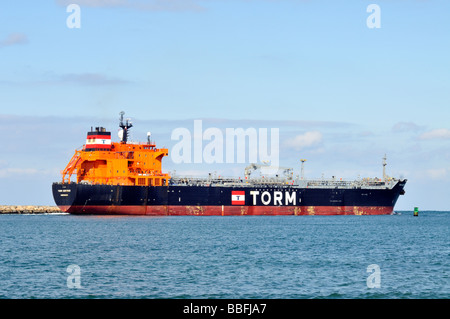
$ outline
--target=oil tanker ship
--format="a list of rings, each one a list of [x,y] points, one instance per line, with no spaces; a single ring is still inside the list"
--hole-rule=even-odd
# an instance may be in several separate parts
[[[366,178],[349,181],[330,179],[304,179],[302,159],[302,175],[294,177],[292,169],[283,169],[282,174],[271,177],[256,177],[251,176],[254,171],[260,169],[263,165],[251,164],[245,169],[244,178],[228,178],[212,175],[200,178],[172,176],[162,171],[162,158],[168,155],[168,148],[159,148],[148,138],[147,142],[139,143],[128,141],[129,131],[132,125],[128,118],[125,122],[121,111],[119,136],[120,142],[112,142],[111,133],[102,127],[97,127],[88,132],[86,143],[81,149],[77,150],[63,171],[61,182],[53,182],[52,189],[55,202],[62,211],[74,214],[131,215],[152,215],[156,216],[177,215],[367,215],[392,214],[399,196],[404,194],[406,179],[398,179],[387,176],[385,172],[386,157],[383,158],[383,178]]]

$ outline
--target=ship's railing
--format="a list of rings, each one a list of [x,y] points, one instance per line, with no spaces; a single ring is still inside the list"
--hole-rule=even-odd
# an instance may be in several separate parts
[[[364,181],[354,180],[356,181],[332,181],[314,180],[310,180],[303,183],[309,188],[371,188],[375,189],[384,188],[392,188],[396,184],[393,180],[384,182]]]
[[[184,177],[172,176],[169,182],[169,185],[191,186],[231,186],[242,187],[269,186],[282,186],[287,187],[291,186],[313,188],[339,188],[352,189],[356,188],[377,189],[393,188],[398,181],[399,180],[392,178],[385,181],[377,179],[365,179],[348,181],[346,180],[324,179],[317,180],[295,179],[280,177],[253,178],[219,177]]]
[[[70,183],[71,181],[71,175],[74,174],[75,169],[77,169],[77,165],[81,159],[81,151],[77,149],[69,162],[66,167],[61,173],[62,175],[62,179],[63,183],[65,182]]]
[[[268,185],[266,184],[281,185],[292,184],[293,180],[289,180],[282,178],[272,178],[256,179],[254,178],[250,179],[231,177],[177,177],[172,176],[170,182],[171,185],[189,185],[208,186],[212,185],[217,186],[230,186],[234,185],[243,186],[249,185],[261,184]]]

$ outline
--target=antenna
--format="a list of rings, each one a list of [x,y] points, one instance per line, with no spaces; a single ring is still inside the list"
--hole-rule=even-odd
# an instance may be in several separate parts
[[[126,144],[128,137],[129,133],[128,132],[129,129],[133,126],[131,122],[129,122],[129,119],[126,119],[126,123],[124,125],[123,121],[123,117],[125,113],[126,112],[122,111],[118,114],[120,114],[120,122],[119,127],[123,128],[122,129],[122,134],[119,133],[119,137],[121,138],[121,142],[125,144]]]
[[[118,114],[120,114],[120,126],[124,125],[123,124],[123,117],[125,113],[126,112],[122,111]]]
[[[303,181],[304,177],[304,162],[306,162],[306,159],[302,159],[300,160],[302,164],[301,165],[301,178]]]

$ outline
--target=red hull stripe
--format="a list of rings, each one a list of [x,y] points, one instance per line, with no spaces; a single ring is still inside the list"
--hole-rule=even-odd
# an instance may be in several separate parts
[[[61,210],[69,213],[76,214],[116,215],[141,215],[164,216],[181,216],[192,215],[215,216],[252,215],[384,215],[393,213],[393,207],[389,206],[293,206],[167,206],[163,205],[153,206],[87,206],[81,205],[79,206],[60,206]]]
[[[103,140],[103,139],[107,140],[111,140],[111,135],[89,135],[88,134],[87,139],[99,139]]]

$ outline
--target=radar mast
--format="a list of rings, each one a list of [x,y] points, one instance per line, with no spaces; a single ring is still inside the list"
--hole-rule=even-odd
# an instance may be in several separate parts
[[[125,113],[126,112],[122,111],[118,114],[120,114],[120,122],[119,127],[123,130],[119,131],[119,136],[121,140],[121,143],[126,144],[128,139],[128,130],[133,126],[130,120],[131,119],[126,119],[126,121],[124,125],[123,117]]]

